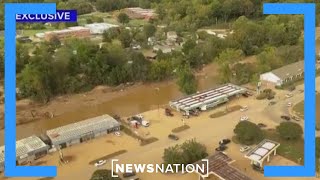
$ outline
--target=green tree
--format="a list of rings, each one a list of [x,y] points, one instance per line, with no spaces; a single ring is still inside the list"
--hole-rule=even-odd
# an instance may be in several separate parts
[[[248,63],[236,63],[232,68],[232,78],[234,83],[240,85],[248,83],[251,81],[255,72],[255,68],[252,64]]]
[[[152,24],[148,23],[149,24],[145,24],[143,28],[144,34],[145,32],[146,37],[151,37],[155,35],[156,31],[156,27]]]
[[[92,24],[93,22],[92,18],[86,18],[86,23],[88,24]]]
[[[125,48],[130,47],[132,40],[133,40],[129,30],[125,29],[124,29],[120,32],[119,36],[120,37],[118,37],[122,44]]]
[[[185,142],[181,145],[176,145],[172,147],[166,148],[164,151],[163,160],[165,165],[182,164],[184,165],[191,164],[208,156],[208,154],[205,146],[194,139]]]
[[[292,122],[283,122],[276,128],[278,133],[279,133],[280,137],[286,140],[296,140],[302,137],[303,130],[301,126],[299,124]]]
[[[120,22],[121,24],[125,24],[129,23],[130,19],[128,15],[125,13],[121,12],[121,14],[120,12],[117,18],[119,23]]]
[[[111,170],[103,169],[99,169],[95,171],[92,175],[90,179],[91,180],[121,180],[120,178],[116,177],[112,177],[112,172]]]
[[[208,156],[208,154],[206,148],[203,144],[198,143],[195,139],[194,139],[184,142],[181,146],[181,148],[183,152],[184,163],[186,164],[190,164],[195,162]]]
[[[163,60],[159,60],[151,64],[150,72],[149,75],[149,79],[153,81],[160,81],[164,80],[168,78],[172,75],[173,70],[172,63],[169,61]]]
[[[179,70],[178,75],[178,79],[177,83],[180,88],[180,91],[186,94],[192,94],[196,92],[197,90],[197,83],[196,79],[191,70],[190,67],[186,66]]]
[[[254,144],[262,140],[264,137],[262,130],[255,124],[249,121],[240,121],[236,126],[234,130],[235,135],[236,133],[236,138],[238,139],[241,144],[250,145]]]

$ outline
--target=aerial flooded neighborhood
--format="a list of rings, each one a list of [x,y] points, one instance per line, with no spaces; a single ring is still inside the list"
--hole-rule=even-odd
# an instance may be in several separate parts
[[[77,22],[16,22],[16,166],[57,166],[57,177],[5,177],[5,138],[4,47],[4,6],[0,5],[0,97],[0,179],[61,180],[108,180],[112,179],[135,180],[205,180],[275,180],[280,178],[264,176],[265,166],[304,166],[305,151],[304,146],[305,119],[304,108],[305,93],[304,29],[302,15],[266,15],[262,14],[263,2],[252,0],[89,0],[55,0],[57,10],[70,9],[77,11]],[[282,177],[289,180],[319,180],[320,150],[320,111],[316,111],[316,177]],[[316,27],[316,59],[315,64],[316,104],[320,104],[320,81],[319,76],[320,68],[320,29]],[[41,0],[28,0],[35,3],[52,2]],[[320,12],[317,4],[317,18]]]

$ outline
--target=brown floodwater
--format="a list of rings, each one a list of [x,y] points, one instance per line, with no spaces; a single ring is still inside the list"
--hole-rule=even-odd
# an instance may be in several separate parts
[[[37,121],[17,126],[17,139],[24,138],[34,134],[38,134],[45,133],[46,130],[54,128],[86,119],[104,114],[108,114],[112,115],[117,114],[121,116],[127,116],[147,111],[153,109],[155,109],[162,105],[168,104],[169,101],[179,97],[183,96],[180,92],[178,86],[173,82],[169,82],[163,84],[158,87],[151,84],[149,88],[138,88],[131,91],[122,96],[114,98],[98,105],[82,107],[75,111],[65,113],[49,120],[47,119]],[[208,77],[202,76],[197,77],[198,85],[198,90],[202,90],[210,88],[216,85],[218,81],[213,75],[206,76]],[[0,132],[0,144],[3,144],[4,133],[2,129]]]

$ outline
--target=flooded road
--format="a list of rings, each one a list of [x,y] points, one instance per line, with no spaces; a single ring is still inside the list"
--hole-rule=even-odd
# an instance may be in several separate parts
[[[75,111],[67,112],[60,115],[51,119],[45,119],[17,126],[17,140],[34,134],[38,134],[45,133],[46,130],[83,120],[93,117],[105,114],[109,114],[112,115],[117,114],[121,116],[127,116],[144,112],[149,110],[158,108],[158,106],[164,105],[168,104],[169,101],[177,98],[183,96],[175,82],[171,81],[172,82],[162,83],[160,85],[154,84],[148,85],[148,89],[145,86],[139,87],[123,95],[106,101],[100,104],[89,106],[84,106],[80,108]],[[216,77],[217,72],[215,66],[210,67],[206,67],[202,73],[197,75],[198,85],[198,90],[202,90],[210,88],[218,84],[218,80]],[[2,129],[0,132],[0,144],[3,144],[4,132]]]

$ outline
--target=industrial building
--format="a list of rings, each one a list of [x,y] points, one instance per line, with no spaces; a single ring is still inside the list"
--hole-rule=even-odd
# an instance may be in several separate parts
[[[116,131],[120,131],[120,123],[112,117],[108,115],[104,115],[92,118],[82,121],[71,124],[47,131],[46,134],[49,138],[51,142],[52,148],[65,148],[74,144],[82,143],[103,135]]]
[[[91,24],[86,24],[85,27],[90,29],[90,33],[93,34],[102,34],[106,31],[110,29],[111,28],[118,27],[120,26],[112,24],[106,23],[95,23]]]
[[[273,153],[275,157],[277,148],[280,146],[280,143],[266,139],[265,139],[254,148],[248,152],[245,156],[245,158],[247,158],[251,160],[251,164],[261,168],[262,170],[263,168],[263,164],[266,158],[268,163],[270,160],[270,155]]]
[[[271,71],[260,75],[260,80],[264,85],[268,86],[272,85],[273,86],[280,86],[286,83],[294,81],[296,79],[303,78],[304,70],[304,61],[299,61],[282,67]]]
[[[50,41],[51,39],[55,37],[59,39],[60,40],[65,40],[63,39],[74,37],[79,38],[83,38],[90,37],[90,29],[85,27],[79,26],[75,26],[77,27],[69,27],[68,29],[58,30],[46,32],[44,33],[44,37],[46,41]]]
[[[27,164],[48,154],[49,146],[44,143],[41,139],[34,135],[24,139],[22,139],[16,142],[16,164],[18,165],[22,165]],[[4,153],[5,147],[3,146],[1,147],[0,148],[0,171],[4,171]]]
[[[132,19],[144,19],[148,20],[156,18],[157,15],[153,9],[143,9],[139,7],[135,7],[131,8],[127,8],[125,9],[125,13]]]
[[[207,163],[201,160],[194,163],[195,166],[197,164],[201,166],[203,163],[205,166],[204,172],[197,172],[199,175],[199,180],[203,180],[207,178],[208,175],[213,175],[221,180],[252,180],[252,179],[237,169],[231,166],[231,164],[235,161],[222,152],[218,152],[206,158],[204,158],[208,160],[208,164],[204,164]]]
[[[183,111],[188,115],[191,110],[199,110],[204,111],[210,108],[212,108],[228,101],[230,97],[238,96],[244,93],[246,93],[247,90],[244,88],[236,85],[230,84],[226,84],[216,88],[212,89],[202,92],[187,96],[180,99],[169,102],[170,107],[174,108],[178,111]]]

